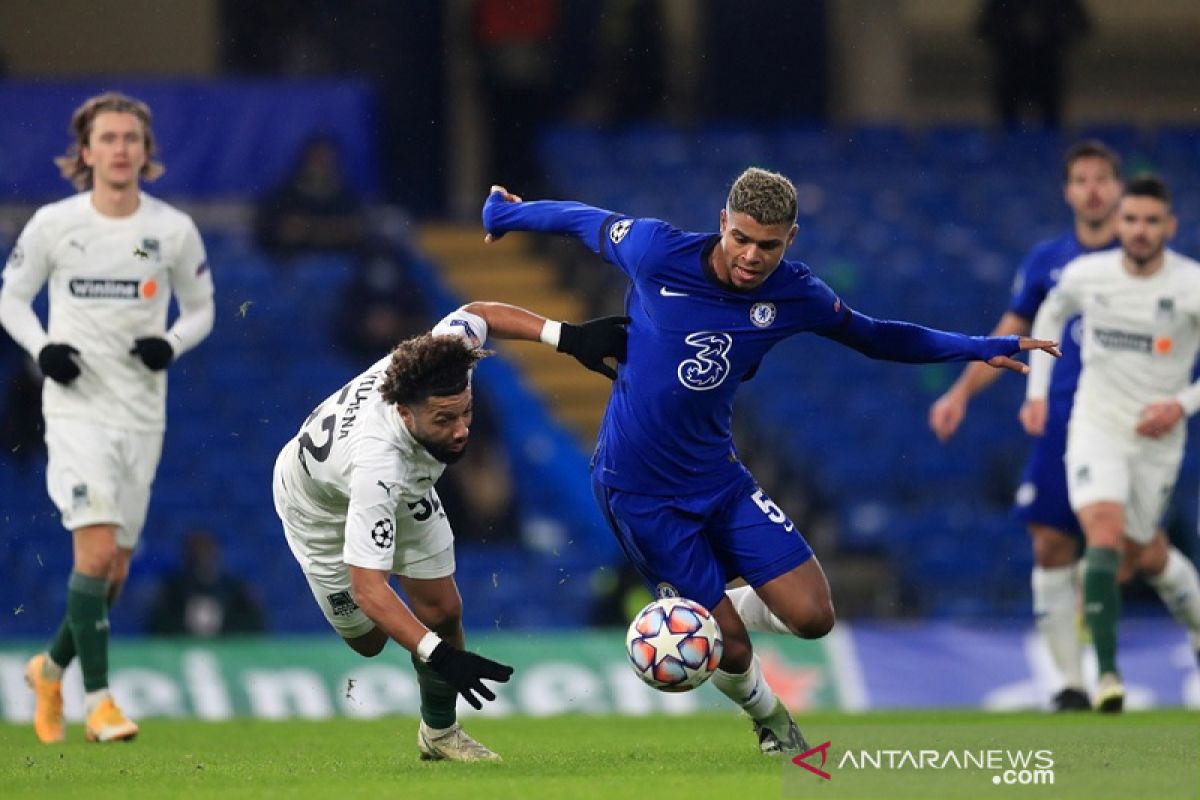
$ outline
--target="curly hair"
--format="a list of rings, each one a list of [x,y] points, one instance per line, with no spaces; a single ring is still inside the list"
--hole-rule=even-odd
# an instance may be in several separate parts
[[[53,159],[63,177],[70,182],[80,191],[91,189],[93,185],[93,169],[83,161],[82,149],[88,145],[95,118],[102,113],[111,112],[132,114],[140,120],[143,129],[146,161],[140,171],[140,177],[147,181],[153,181],[163,174],[165,167],[153,159],[156,150],[151,111],[145,103],[118,92],[107,92],[88,99],[73,112],[69,128],[74,140],[64,155]]]
[[[427,333],[404,341],[394,348],[379,391],[384,400],[390,404],[409,405],[422,402],[431,396],[446,396],[460,393],[468,387],[471,368],[492,352],[474,348],[464,339],[458,336],[436,336]]]
[[[756,167],[752,167],[745,170],[735,181],[728,195],[726,206],[729,211],[747,214],[762,225],[794,224],[797,216],[797,196],[795,187],[786,176]]]

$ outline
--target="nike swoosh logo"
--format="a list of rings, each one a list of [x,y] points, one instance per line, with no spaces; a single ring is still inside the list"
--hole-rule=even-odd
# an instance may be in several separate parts
[[[664,286],[665,287],[660,287],[660,295],[664,297],[685,297],[689,296],[688,293],[672,291],[668,289]]]

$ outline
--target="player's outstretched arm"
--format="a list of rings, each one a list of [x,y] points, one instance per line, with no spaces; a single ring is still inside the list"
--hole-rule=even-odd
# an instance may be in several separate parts
[[[571,355],[587,368],[615,380],[616,372],[604,359],[611,358],[623,363],[626,355],[627,327],[631,320],[625,316],[612,316],[595,319],[579,324],[549,320],[524,308],[502,303],[477,301],[468,304],[459,311],[472,314],[482,320],[488,332],[498,338],[531,341],[540,341],[555,347],[557,351]]]
[[[946,442],[954,435],[965,417],[970,400],[989,386],[1000,376],[1000,372],[981,362],[973,362],[966,366],[956,381],[931,405],[929,413],[929,426],[940,442]],[[990,336],[1028,335],[1030,331],[1030,321],[1010,310],[1002,316]]]
[[[495,693],[482,683],[483,679],[506,683],[514,672],[511,667],[454,647],[426,628],[395,593],[388,581],[389,575],[387,571],[359,567],[350,565],[351,587],[354,598],[364,613],[390,637],[421,660],[426,662],[476,709],[482,708],[481,697],[487,700],[495,700]]]
[[[974,360],[1024,373],[1027,367],[1010,357],[1026,350],[1043,351],[1051,356],[1061,355],[1055,341],[1014,336],[972,336],[930,328],[907,322],[875,319],[846,308],[832,327],[816,332],[859,351],[870,358],[908,363],[929,363]]]
[[[514,231],[525,231],[571,235],[579,239],[594,251],[599,252],[599,234],[606,220],[615,216],[613,212],[572,201],[543,200],[539,201],[525,201],[501,186],[493,186],[482,207],[482,220],[485,231],[485,242],[493,243],[505,234]]]

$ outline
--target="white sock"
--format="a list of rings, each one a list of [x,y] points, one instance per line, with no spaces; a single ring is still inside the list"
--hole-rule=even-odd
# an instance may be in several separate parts
[[[750,586],[743,586],[725,591],[748,630],[754,631],[778,633],[788,635],[792,633],[784,622],[773,613]]]
[[[717,669],[710,680],[723,694],[746,711],[751,718],[760,723],[767,721],[776,707],[777,699],[773,691],[762,676],[761,666],[758,657],[754,655],[750,667],[745,673],[736,674]]]
[[[41,677],[52,682],[58,682],[62,680],[65,669],[50,658],[48,652],[42,662],[41,669]]]
[[[110,690],[107,688],[99,690],[85,693],[85,704],[86,714],[90,716],[101,702],[110,696]]]
[[[1158,575],[1149,577],[1149,582],[1156,590],[1173,617],[1188,629],[1193,649],[1200,650],[1200,577],[1194,564],[1175,547],[1171,546],[1164,571]]]
[[[1078,623],[1078,598],[1076,586],[1076,565],[1071,566],[1047,568],[1034,566],[1031,578],[1034,616],[1037,629],[1048,649],[1052,659],[1064,681],[1066,687],[1082,690],[1084,686],[1082,671],[1083,646]]]

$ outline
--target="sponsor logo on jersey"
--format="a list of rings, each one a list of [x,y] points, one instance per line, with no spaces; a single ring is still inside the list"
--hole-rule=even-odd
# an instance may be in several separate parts
[[[660,599],[667,598],[676,598],[681,596],[677,588],[673,585],[667,582],[660,582],[657,586],[655,591],[656,597]]]
[[[388,549],[392,544],[394,537],[394,524],[392,520],[388,518],[378,520],[373,526],[371,534],[372,539],[378,548],[385,550]]]
[[[1096,328],[1094,332],[1095,339],[1103,347],[1114,350],[1123,350],[1148,354],[1152,352],[1153,337],[1145,334],[1109,329]]]
[[[112,299],[123,300],[152,299],[157,292],[157,283],[152,278],[144,281],[129,279],[100,279],[76,278],[69,281],[69,290],[72,296],[84,299]]]
[[[341,591],[335,593],[329,594],[327,598],[334,616],[348,616],[359,608],[349,591]]]
[[[750,313],[750,318],[752,323],[759,328],[765,328],[770,326],[776,318],[777,313],[775,305],[769,302],[759,302],[751,306]]]
[[[15,269],[22,265],[24,258],[23,247],[18,243],[10,253],[7,261],[7,265]]]
[[[615,245],[620,243],[626,236],[631,228],[633,223],[633,219],[624,219],[615,223],[610,227],[609,234],[610,241]]]
[[[1159,336],[1154,341],[1154,353],[1161,355],[1167,355],[1173,350],[1173,340],[1168,336]]]
[[[696,391],[707,391],[720,386],[728,375],[731,368],[727,355],[732,347],[732,337],[726,332],[699,331],[685,337],[684,342],[697,350],[694,356],[680,362],[677,369],[678,380],[687,388]]]

